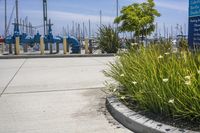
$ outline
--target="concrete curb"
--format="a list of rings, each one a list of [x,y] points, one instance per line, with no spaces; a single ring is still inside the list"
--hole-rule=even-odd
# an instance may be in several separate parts
[[[24,59],[39,58],[71,58],[86,57],[111,57],[115,55],[116,54],[71,54],[69,55],[4,55],[0,56],[0,59]]]
[[[132,131],[138,133],[198,133],[200,132],[196,132],[182,129],[173,127],[168,125],[163,124],[147,118],[133,111],[128,108],[117,99],[117,98],[113,96],[106,98],[106,106],[111,115],[123,125]]]

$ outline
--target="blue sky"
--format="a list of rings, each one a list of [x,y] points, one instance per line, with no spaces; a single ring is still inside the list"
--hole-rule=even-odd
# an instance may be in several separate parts
[[[103,17],[102,18],[103,24],[112,24],[113,20],[116,15],[116,0],[48,0],[48,17],[51,18],[54,24],[53,29],[55,34],[59,34],[62,33],[62,27],[67,27],[68,24],[70,29],[72,25],[72,21],[83,24],[81,23],[85,22],[88,26],[88,20],[91,20],[92,27],[92,31],[95,32],[98,24],[99,26],[99,11],[102,10]],[[171,25],[176,26],[176,24],[184,25],[188,23],[188,0],[155,0],[156,7],[162,15],[160,18],[156,19],[159,25],[160,32],[163,33],[163,23],[165,23],[166,27],[171,27]],[[43,15],[42,12],[42,0],[19,0],[19,8],[20,18],[24,18],[27,16],[33,25],[41,25],[43,21],[42,20]],[[3,34],[4,30],[4,0],[0,0],[0,34]],[[142,2],[146,0],[119,0],[120,8],[133,2]],[[7,0],[9,4],[8,5],[8,18],[10,17],[11,11],[15,0]],[[14,29],[11,27],[10,32]],[[42,32],[42,29],[38,29],[38,30]]]

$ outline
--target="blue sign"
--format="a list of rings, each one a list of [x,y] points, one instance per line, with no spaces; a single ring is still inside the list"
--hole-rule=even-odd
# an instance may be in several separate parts
[[[200,16],[200,0],[190,0],[189,3],[189,17],[193,17]]]
[[[190,47],[194,48],[195,47],[199,47],[200,45],[200,0],[189,0],[189,27],[188,40]]]

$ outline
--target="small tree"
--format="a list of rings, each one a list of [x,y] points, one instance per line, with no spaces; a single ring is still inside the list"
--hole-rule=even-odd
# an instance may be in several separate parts
[[[128,6],[122,7],[124,8],[120,11],[122,15],[116,18],[114,22],[122,25],[119,27],[119,31],[123,32],[127,31],[128,32],[134,32],[136,37],[139,39],[140,36],[142,36],[142,40],[143,40],[145,36],[149,35],[155,30],[155,26],[154,24],[155,18],[160,16],[160,13],[155,9],[155,5],[154,0],[147,0],[149,1],[140,4],[138,3],[134,3]]]
[[[112,53],[116,53],[118,50],[120,46],[119,37],[117,33],[111,26],[106,26],[104,25],[100,27],[99,30],[98,36],[97,40],[99,44],[99,48],[103,51],[102,52]]]

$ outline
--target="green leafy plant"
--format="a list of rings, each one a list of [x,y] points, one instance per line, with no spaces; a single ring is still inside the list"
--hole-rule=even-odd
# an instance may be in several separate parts
[[[145,48],[141,47],[138,51],[133,49],[118,58],[115,62],[110,64],[110,70],[105,71],[105,75],[112,78],[119,83],[122,89],[117,89],[117,94],[121,96],[122,100],[126,98],[136,102],[139,109],[157,114],[174,119],[178,119],[191,121],[200,122],[200,54],[198,53],[193,54],[187,51],[183,51],[179,53],[172,51],[168,47],[160,45],[151,45]]]
[[[106,26],[104,25],[100,27],[99,30],[98,36],[97,40],[99,44],[99,48],[104,52],[111,53],[116,53],[118,50],[120,46],[118,33],[110,26]]]

